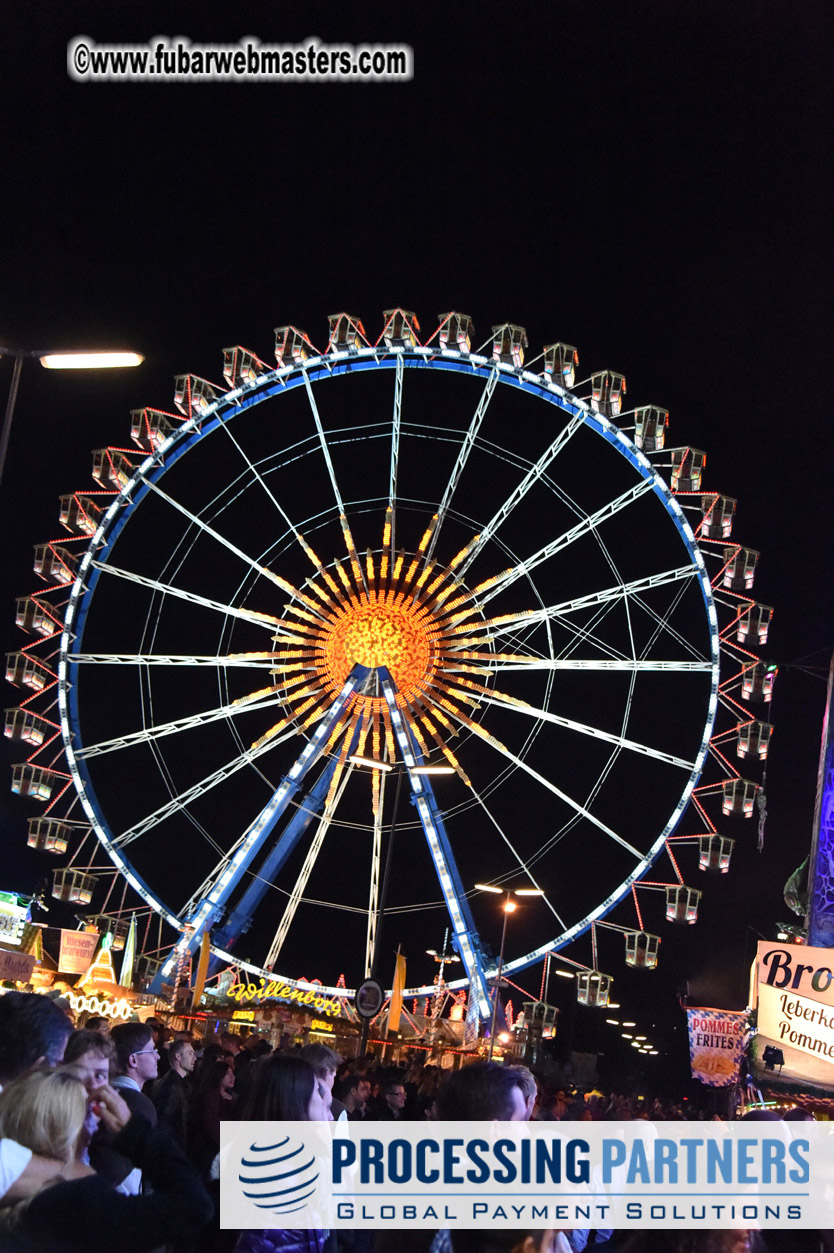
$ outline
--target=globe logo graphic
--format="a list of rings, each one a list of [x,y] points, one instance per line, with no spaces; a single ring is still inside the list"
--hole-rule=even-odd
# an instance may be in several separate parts
[[[262,1146],[253,1142],[240,1162],[241,1170],[238,1177],[243,1186],[243,1194],[258,1208],[267,1209],[282,1216],[300,1211],[309,1197],[313,1195],[318,1178],[315,1156],[301,1143],[294,1144],[288,1136],[276,1143]]]

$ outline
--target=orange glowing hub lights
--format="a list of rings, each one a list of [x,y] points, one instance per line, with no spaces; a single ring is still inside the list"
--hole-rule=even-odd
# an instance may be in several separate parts
[[[325,632],[323,664],[329,679],[341,687],[356,662],[371,669],[385,666],[390,671],[400,693],[406,701],[416,698],[422,685],[430,676],[432,650],[426,625],[417,620],[416,606],[396,607],[384,601],[352,607]]]
[[[393,551],[393,512],[388,508],[380,549],[359,555],[346,517],[339,517],[346,552],[325,566],[301,534],[295,538],[315,570],[302,592],[273,572],[264,572],[290,596],[273,641],[273,685],[240,699],[241,704],[273,693],[282,707],[282,717],[252,747],[257,748],[276,736],[306,729],[321,718],[357,662],[372,672],[385,666],[396,684],[398,703],[416,747],[426,757],[438,749],[467,785],[469,780],[445,739],[463,728],[483,734],[471,717],[489,690],[491,652],[473,652],[474,646],[492,643],[477,597],[501,575],[469,591],[455,572],[478,540],[477,536],[444,567],[431,558],[431,541],[439,520],[435,514],[413,552]],[[378,683],[372,680],[354,696],[331,733],[327,748],[340,759],[331,790],[336,787],[349,754],[391,761],[395,744],[389,711]]]

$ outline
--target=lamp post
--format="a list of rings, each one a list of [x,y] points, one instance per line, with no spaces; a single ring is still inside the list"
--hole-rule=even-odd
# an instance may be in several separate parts
[[[93,352],[60,352],[40,350],[27,350],[0,346],[0,356],[8,356],[14,359],[13,373],[6,404],[2,433],[0,437],[0,483],[2,480],[23,363],[26,359],[39,360],[46,369],[93,369],[135,367],[142,363],[144,357],[138,353],[97,351]]]
[[[497,886],[477,883],[475,889],[505,896],[502,905],[504,915],[491,1021],[488,1057],[488,1061],[492,1061],[494,1049],[495,1032],[506,937],[508,916],[518,908],[517,902],[513,898],[517,896],[544,896],[543,889],[535,888],[503,889]]]
[[[355,765],[387,773],[396,772],[397,779],[385,865],[376,911],[378,922],[371,959],[370,979],[376,979],[379,962],[380,940],[391,870],[394,839],[396,833],[402,780],[408,769],[403,762],[396,766],[390,763],[353,754],[348,760]],[[452,767],[432,766],[419,766],[412,769],[412,773],[420,775],[449,774],[455,773]],[[358,1055],[363,1056],[367,1047],[370,1023],[370,1019],[363,1016]]]

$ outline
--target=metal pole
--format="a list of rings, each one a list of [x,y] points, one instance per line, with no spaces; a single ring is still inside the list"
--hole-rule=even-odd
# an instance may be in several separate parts
[[[19,384],[24,357],[24,353],[16,353],[15,358],[12,378],[6,406],[3,426],[0,438],[0,483],[2,483],[3,475]]]
[[[500,988],[508,917],[509,911],[506,907],[510,899],[509,892],[505,898],[504,911],[504,917],[494,998],[490,1032],[490,1038],[488,1054],[488,1061],[492,1061],[493,1055],[498,1003]]]
[[[391,867],[393,859],[392,855],[397,822],[404,768],[397,769],[397,782],[389,838],[389,842],[377,910],[379,917],[374,945],[371,967],[371,978],[376,980],[379,962],[380,944]],[[366,1053],[370,1024],[370,1020],[363,1017],[359,1051],[360,1057]]]

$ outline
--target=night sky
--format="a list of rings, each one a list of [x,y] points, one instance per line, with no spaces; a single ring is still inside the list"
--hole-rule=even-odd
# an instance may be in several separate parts
[[[741,1008],[755,940],[787,917],[782,885],[809,850],[826,669],[834,642],[830,541],[831,526],[832,150],[834,16],[826,3],[601,3],[417,6],[235,4],[111,5],[46,1],[5,14],[1,81],[5,107],[1,343],[23,348],[125,346],[146,354],[140,370],[98,375],[49,375],[33,362],[24,367],[2,494],[5,531],[3,651],[23,643],[13,624],[14,597],[33,590],[32,545],[58,535],[57,496],[90,486],[90,449],[129,445],[129,411],[144,405],[170,410],[176,372],[220,378],[222,347],[241,343],[272,362],[272,327],[293,322],[323,347],[330,312],[355,311],[376,339],[386,307],[414,309],[429,334],[447,308],[471,313],[479,346],[495,322],[525,325],[532,357],[554,339],[578,345],[581,379],[606,366],[627,375],[629,406],[654,403],[670,409],[669,445],[689,443],[709,453],[704,487],[739,499],[734,539],[762,552],[753,596],[776,609],[766,657],[781,666],[770,715],[776,729],[767,768],[767,822],[763,852],[756,852],[755,821],[726,829],[738,838],[730,875],[708,881],[692,867],[686,880],[706,890],[696,928],[662,926],[661,965],[656,973],[626,974],[620,955],[608,962],[619,999],[646,1026],[683,1030],[675,992],[689,979],[692,1003]],[[414,81],[394,84],[104,84],[71,82],[66,74],[66,43],[78,34],[100,42],[140,42],[161,34],[226,43],[251,34],[265,41],[402,42],[414,47]],[[36,810],[0,788],[4,888],[30,892],[55,864],[26,848],[26,818]],[[577,1042],[598,1045],[600,1037],[579,1011]],[[427,958],[410,966],[409,981],[433,977]],[[440,947],[440,921],[425,933],[423,947]],[[541,967],[519,979],[537,993]],[[322,937],[310,939],[310,977]],[[0,365],[4,403],[12,369]],[[386,946],[400,939],[387,923]],[[4,761],[20,759],[6,743]]]

